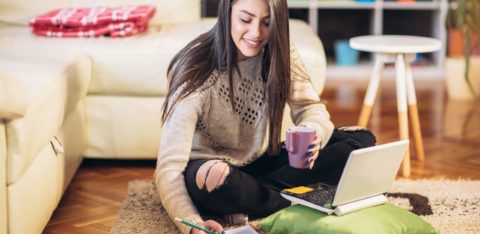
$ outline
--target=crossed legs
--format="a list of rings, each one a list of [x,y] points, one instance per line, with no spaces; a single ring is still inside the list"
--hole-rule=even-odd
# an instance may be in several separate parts
[[[346,127],[335,130],[326,147],[321,150],[312,170],[291,168],[288,164],[288,152],[283,149],[279,155],[275,156],[264,155],[249,165],[242,167],[233,166],[221,160],[216,159],[210,160],[205,159],[199,160],[193,160],[189,162],[185,171],[185,182],[190,196],[202,215],[220,215],[238,213],[243,213],[255,217],[263,217],[290,205],[290,202],[282,198],[279,191],[285,188],[321,182],[332,184],[337,184],[349,155],[351,151],[360,148],[371,146],[375,144],[375,138],[369,131],[358,127]]]

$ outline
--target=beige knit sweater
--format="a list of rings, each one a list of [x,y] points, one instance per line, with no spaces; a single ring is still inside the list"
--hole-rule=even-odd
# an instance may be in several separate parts
[[[185,187],[183,172],[189,160],[200,159],[222,159],[236,166],[243,166],[249,164],[266,152],[268,141],[268,130],[269,120],[265,112],[266,102],[265,89],[266,85],[261,76],[261,55],[241,61],[238,66],[241,76],[237,72],[233,73],[233,85],[236,105],[234,111],[230,103],[228,79],[227,73],[213,72],[209,78],[201,88],[176,103],[170,116],[163,125],[155,177],[155,181],[163,206],[172,218],[177,217],[196,223],[202,220]],[[291,52],[291,69],[292,79],[290,97],[288,103],[291,109],[291,115],[293,122],[297,125],[303,125],[317,129],[317,137],[322,139],[322,148],[328,141],[334,128],[328,113],[324,105],[318,102],[320,97],[315,92],[296,51],[292,45]],[[183,233],[190,233],[190,228],[185,225],[175,222]]]

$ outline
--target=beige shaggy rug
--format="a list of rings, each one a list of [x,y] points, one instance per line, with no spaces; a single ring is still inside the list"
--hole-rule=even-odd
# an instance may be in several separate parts
[[[419,215],[434,226],[441,233],[480,233],[480,181],[448,180],[400,180],[395,182],[392,191],[389,195],[390,201],[396,205],[409,210]],[[128,195],[121,208],[118,217],[111,230],[111,234],[152,233],[180,233],[163,208],[160,202],[153,183],[149,181],[136,180],[129,182]],[[249,223],[257,229],[259,229],[257,222],[254,221]]]

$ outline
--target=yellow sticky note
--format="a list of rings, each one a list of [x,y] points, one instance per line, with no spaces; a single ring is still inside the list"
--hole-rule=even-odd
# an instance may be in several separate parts
[[[291,189],[285,189],[284,191],[296,194],[301,194],[314,190],[311,188],[303,186],[298,186],[300,187],[289,188]]]

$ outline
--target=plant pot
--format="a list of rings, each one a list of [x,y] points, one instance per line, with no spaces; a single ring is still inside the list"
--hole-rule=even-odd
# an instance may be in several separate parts
[[[464,54],[464,46],[463,37],[460,30],[455,28],[449,28],[448,31],[448,56],[450,57],[463,56]],[[478,43],[477,42],[478,38],[478,34],[473,34],[471,38],[471,54],[474,55],[479,55],[480,51],[480,48],[477,47]]]
[[[480,57],[476,56],[472,56],[470,60],[471,64],[470,65],[469,78],[472,84],[475,91],[475,94],[472,93],[469,88],[464,76],[465,62],[463,57],[453,58],[446,58],[446,83],[448,95],[450,99],[455,100],[463,100],[465,101],[478,99],[480,95]]]
[[[448,30],[449,39],[448,37],[448,56],[451,57],[459,56],[463,56],[464,52],[462,35],[459,29],[452,28]]]

